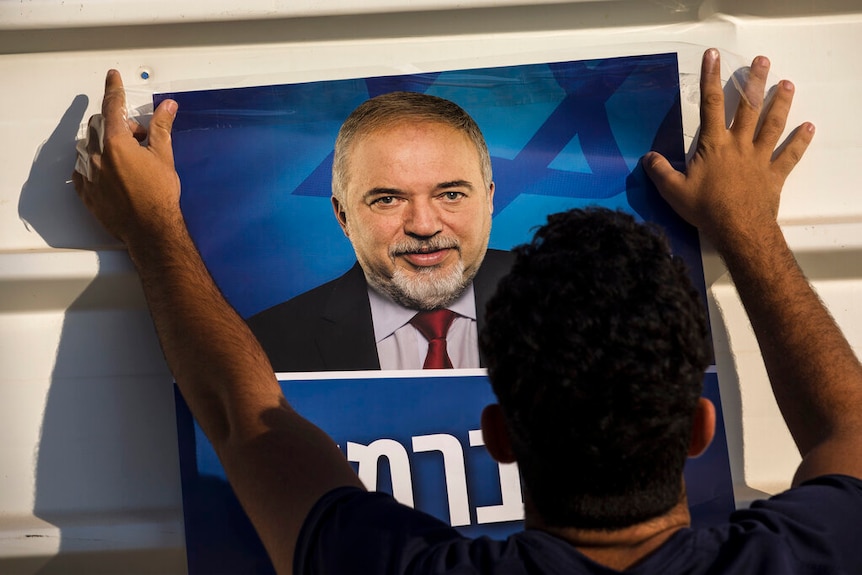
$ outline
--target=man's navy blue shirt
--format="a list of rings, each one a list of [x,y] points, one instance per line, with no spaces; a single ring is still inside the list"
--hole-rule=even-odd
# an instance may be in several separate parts
[[[595,563],[565,541],[539,530],[526,530],[499,542],[488,538],[468,539],[438,519],[400,504],[384,493],[367,493],[354,487],[335,489],[316,502],[299,536],[294,565],[296,573],[361,574],[499,573],[503,574],[544,573],[605,575],[619,572]],[[638,574],[818,574],[835,573],[862,574],[862,538],[859,534],[862,517],[862,480],[834,475],[817,478],[766,500],[755,502],[750,508],[734,512],[727,523],[709,528],[679,530],[661,547],[625,573]]]

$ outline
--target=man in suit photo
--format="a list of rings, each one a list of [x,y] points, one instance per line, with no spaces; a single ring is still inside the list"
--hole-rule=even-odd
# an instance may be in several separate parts
[[[392,92],[371,99],[358,106],[342,125],[335,146],[332,182],[332,204],[336,219],[353,247],[358,262],[343,276],[254,315],[246,320],[278,372],[452,368],[482,368],[477,335],[484,322],[483,310],[500,277],[509,270],[509,253],[488,249],[493,209],[494,188],[489,151],[478,125],[464,110],[450,100],[414,92]]]

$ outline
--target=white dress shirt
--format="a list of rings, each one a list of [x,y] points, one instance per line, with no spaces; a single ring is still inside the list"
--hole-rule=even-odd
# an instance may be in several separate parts
[[[415,310],[407,309],[374,290],[369,285],[368,292],[372,316],[374,333],[381,370],[422,369],[427,354],[428,342],[416,328],[408,322],[419,312]],[[447,308],[458,314],[447,333],[447,351],[454,368],[480,368],[474,289],[472,283],[461,296]]]

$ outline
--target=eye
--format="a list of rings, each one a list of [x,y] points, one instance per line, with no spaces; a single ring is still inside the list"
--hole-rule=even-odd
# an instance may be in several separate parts
[[[393,205],[396,200],[396,196],[382,196],[371,201],[371,205]]]
[[[457,191],[446,191],[443,195],[444,199],[451,201],[455,201],[467,196],[463,192]]]

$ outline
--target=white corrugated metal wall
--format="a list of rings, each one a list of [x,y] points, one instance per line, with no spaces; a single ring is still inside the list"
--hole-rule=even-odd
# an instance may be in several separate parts
[[[862,203],[857,198],[862,160],[862,86],[857,58],[862,44],[862,7],[855,1],[624,0],[544,2],[525,0],[439,0],[420,3],[396,0],[273,2],[60,1],[0,2],[0,373],[0,573],[185,573],[181,502],[171,380],[160,353],[135,275],[123,251],[102,232],[78,202],[69,180],[80,123],[99,108],[105,69],[115,66],[124,74],[132,105],[145,105],[152,92],[574,59],[679,49],[684,86],[691,87],[703,47],[719,46],[728,65],[743,65],[760,52],[771,57],[775,76],[790,78],[798,85],[791,124],[812,120],[818,129],[814,144],[786,186],[780,216],[789,240],[805,270],[858,350],[862,348]],[[798,458],[772,398],[755,340],[720,262],[706,249],[705,264],[733,472],[740,505],[759,492],[773,493],[787,486]],[[686,134],[694,134],[697,117],[693,99],[685,98]]]

